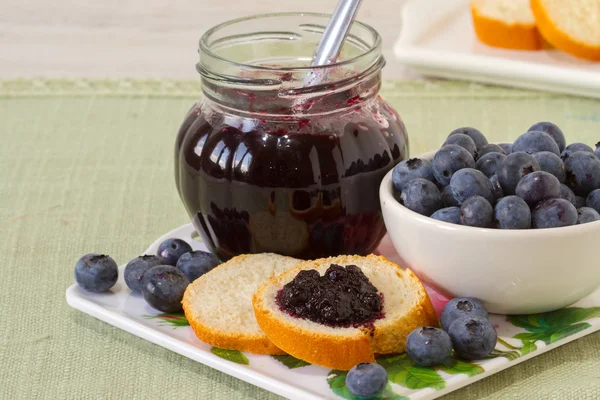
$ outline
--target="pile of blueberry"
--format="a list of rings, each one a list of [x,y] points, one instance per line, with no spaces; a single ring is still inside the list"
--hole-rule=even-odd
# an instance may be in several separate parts
[[[480,131],[467,127],[454,130],[432,160],[413,158],[399,163],[393,171],[392,177],[395,197],[401,204],[418,213],[441,221],[468,226],[504,229],[552,228],[586,223],[600,220],[600,141],[596,146],[596,150],[582,143],[573,143],[566,146],[565,136],[559,127],[549,122],[541,122],[534,125],[525,133],[517,138],[514,143],[490,144]]]
[[[414,330],[408,335],[406,343],[406,351],[413,361],[422,366],[429,367],[440,365],[450,357],[453,349],[457,357],[467,360],[480,360],[489,355],[495,347],[497,340],[497,334],[494,327],[488,319],[488,313],[477,299],[471,298],[455,298],[447,303],[441,313],[441,324],[443,329],[432,327],[422,327]],[[346,385],[351,394],[359,398],[367,399],[376,397],[384,391],[388,381],[387,371],[377,363],[360,363],[351,369],[346,376]]]
[[[193,251],[188,243],[180,239],[167,239],[160,244],[156,255],[142,255],[130,261],[126,266],[124,272],[124,281],[133,292],[141,292],[144,298],[149,305],[163,312],[174,312],[181,311],[181,301],[188,284],[220,264],[218,258],[211,253],[200,251]],[[78,260],[75,267],[75,279],[78,285],[89,292],[105,292],[114,286],[118,278],[118,268],[116,263],[109,255],[87,254]]]

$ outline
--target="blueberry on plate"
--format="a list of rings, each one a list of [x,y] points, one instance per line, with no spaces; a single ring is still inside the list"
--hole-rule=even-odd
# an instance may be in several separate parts
[[[580,152],[574,152],[565,160],[566,182],[565,182],[573,191],[576,195],[584,197],[594,190],[600,188],[600,160],[592,153],[578,151]]]
[[[486,145],[480,148],[477,152],[477,158],[480,158],[488,154],[493,153],[498,153],[503,155],[507,155],[506,154],[503,148],[496,144],[486,144]]]
[[[445,207],[451,207],[458,206],[459,204],[454,195],[450,186],[446,186],[442,189],[441,193],[442,201]]]
[[[464,168],[475,168],[475,161],[472,155],[465,149],[455,144],[448,144],[450,145],[445,145],[435,153],[432,163],[434,175],[437,181],[444,186],[448,185],[454,173]]]
[[[594,151],[594,153],[600,160],[600,142],[596,143],[595,147],[596,147]]]
[[[454,130],[449,134],[449,137],[458,134],[464,134],[468,136],[473,140],[477,147],[479,149],[489,143],[488,142],[485,136],[478,130],[474,128],[470,127],[462,127]]]
[[[513,152],[501,163],[498,169],[498,179],[505,195],[514,195],[517,185],[523,176],[536,171],[541,171],[540,166],[536,159],[532,155],[522,152]]]
[[[381,394],[384,390],[388,382],[388,376],[387,372],[383,367],[376,363],[360,363],[353,367],[348,373],[345,380],[346,386],[352,395],[356,396],[363,399],[367,399],[375,397]]]
[[[588,207],[582,207],[578,209],[577,208],[578,217],[577,224],[583,224],[600,220],[600,215],[597,211],[592,208]]]
[[[548,172],[541,171],[537,171],[523,177],[519,182],[516,188],[516,195],[524,200],[528,204],[532,206],[544,200],[559,197],[561,190],[560,183],[556,177]]]
[[[167,263],[162,258],[154,255],[142,255],[130,261],[126,266],[124,270],[124,279],[127,286],[133,291],[142,291],[143,274],[151,268],[158,265],[164,265]]]
[[[401,204],[413,211],[426,216],[429,216],[442,207],[441,195],[436,185],[429,181],[418,177],[407,184],[401,194],[400,201]]]
[[[412,360],[421,365],[426,367],[430,367],[438,365],[442,363],[451,355],[452,349],[452,343],[449,335],[441,329],[433,327],[425,326],[413,330],[408,336],[406,342],[406,351]]]
[[[432,167],[430,161],[417,158],[411,158],[413,159],[404,160],[395,166],[392,173],[392,180],[395,190],[401,192],[407,183],[416,178],[422,178],[434,182],[435,180]]]
[[[495,203],[496,200],[491,182],[482,172],[471,168],[465,168],[456,172],[451,178],[450,185],[455,198],[460,205],[469,198],[475,196],[480,196],[486,199],[490,204]]]
[[[595,189],[589,193],[585,201],[587,207],[593,208],[595,210],[600,213],[600,189]]]
[[[564,163],[560,157],[553,153],[545,151],[541,152],[533,153],[533,156],[538,162],[540,166],[541,170],[552,174],[558,179],[560,183],[564,183],[566,176],[565,170]]]
[[[182,255],[177,262],[176,267],[183,272],[190,282],[192,282],[221,263],[219,259],[213,253],[202,251],[192,251]]]
[[[168,265],[160,265],[151,268],[144,274],[142,291],[144,298],[148,304],[159,311],[168,312],[177,312],[182,310],[181,303],[185,290],[190,283],[186,276],[178,268]]]
[[[478,316],[463,316],[454,321],[450,326],[448,331],[455,353],[461,358],[468,360],[479,360],[489,355],[493,350],[497,342],[497,333],[491,322],[486,318]]]
[[[76,264],[74,274],[76,282],[80,287],[90,292],[100,293],[108,290],[116,284],[118,277],[118,267],[115,261],[110,257],[106,255],[94,254],[87,254],[80,258]]]
[[[475,143],[472,138],[464,134],[455,134],[448,137],[444,144],[445,145],[451,144],[455,144],[460,146],[464,148],[475,158],[477,153],[477,147]]]
[[[529,207],[523,199],[519,197],[510,195],[503,198],[496,204],[494,212],[494,218],[495,226],[500,229],[531,229],[531,212]]]
[[[546,200],[536,205],[532,212],[532,227],[536,229],[552,228],[576,225],[578,217],[577,211],[574,205],[565,199],[556,198]]]
[[[566,140],[564,135],[561,129],[556,125],[550,122],[544,122],[539,122],[530,127],[527,131],[539,131],[544,132],[550,136],[557,144],[560,152],[564,151],[566,144]]]
[[[577,142],[571,144],[567,146],[566,147],[560,155],[564,162],[572,153],[581,151],[595,154],[591,147],[583,143],[579,143]]]
[[[548,151],[560,156],[559,147],[553,138],[545,132],[539,131],[529,131],[518,137],[513,144],[512,148],[513,152],[525,152],[531,154],[543,151]]]
[[[489,202],[484,198],[480,196],[472,196],[463,202],[460,208],[460,225],[484,228],[492,228],[493,216],[493,208]]]
[[[499,143],[498,146],[504,150],[504,154],[508,155],[512,153],[512,143]]]
[[[575,199],[573,203],[576,208],[586,207],[586,198],[579,196],[575,196]]]
[[[482,172],[489,178],[496,174],[498,168],[501,163],[507,157],[504,154],[496,152],[492,152],[484,155],[479,158],[476,163],[476,168]]]
[[[440,320],[442,328],[447,331],[452,323],[460,317],[469,316],[477,316],[487,318],[488,314],[484,307],[478,299],[466,297],[455,298],[446,303],[440,315]]]
[[[456,224],[460,224],[460,208],[455,206],[451,207],[448,207],[440,209],[432,214],[431,218],[441,221]]]
[[[562,183],[561,182],[560,189],[560,193],[558,197],[567,200],[577,207],[575,208],[579,208],[585,206],[585,199],[581,198],[584,202],[578,207],[577,204],[577,197],[570,188],[566,185]]]
[[[165,260],[165,263],[169,265],[175,266],[179,257],[185,253],[192,251],[191,246],[183,240],[170,238],[172,239],[167,239],[160,244],[157,251],[157,255]]]
[[[490,181],[492,185],[493,193],[496,200],[496,202],[502,198],[504,197],[504,193],[498,179],[498,175],[494,174],[491,178],[490,176]]]

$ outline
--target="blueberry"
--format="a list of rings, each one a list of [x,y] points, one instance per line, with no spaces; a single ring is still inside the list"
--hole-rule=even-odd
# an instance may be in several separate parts
[[[587,207],[593,208],[595,210],[600,213],[600,189],[596,189],[592,191],[588,194],[588,195],[585,202]]]
[[[221,263],[219,259],[216,256],[209,252],[201,251],[192,251],[182,255],[177,262],[176,267],[183,272],[190,282],[192,282]]]
[[[491,178],[490,176],[490,181],[492,185],[493,193],[496,200],[496,202],[500,199],[504,197],[504,193],[498,179],[498,175],[494,174]]]
[[[511,143],[500,143],[497,145],[503,149],[505,154],[508,155],[512,153],[512,148],[513,144]]]
[[[536,171],[540,171],[540,166],[536,159],[532,155],[522,152],[514,152],[507,156],[507,157],[501,164],[498,169],[498,179],[505,195],[513,195],[518,184],[522,177],[528,174]]]
[[[492,152],[484,155],[477,160],[476,164],[476,168],[485,174],[488,178],[492,176],[496,173],[498,168],[501,163],[506,157],[506,155],[496,152]]]
[[[406,351],[412,360],[421,365],[427,367],[432,367],[441,364],[451,355],[452,349],[452,343],[448,334],[444,331],[438,328],[426,326],[413,330],[408,336],[406,342]]]
[[[188,243],[183,240],[179,239],[167,239],[160,244],[157,251],[157,255],[163,258],[166,264],[170,265],[175,266],[179,257],[185,253],[192,251],[191,247]]]
[[[442,208],[431,215],[431,218],[441,221],[456,224],[460,224],[460,208],[455,206],[453,207]]]
[[[565,183],[571,188],[576,195],[584,197],[594,190],[600,188],[600,161],[593,153],[583,152],[573,152],[565,161],[566,181]]]
[[[558,197],[569,201],[570,202],[578,208],[580,208],[576,206],[576,197],[572,190],[567,186],[565,184],[561,184],[560,187],[560,193]]]
[[[544,132],[540,131],[529,131],[518,137],[513,144],[512,148],[513,152],[525,152],[531,154],[543,151],[548,151],[560,156],[560,152],[557,144],[551,136]]]
[[[496,144],[486,144],[486,145],[480,148],[477,152],[477,157],[480,158],[487,154],[494,153],[498,153],[503,155],[507,155],[506,154],[503,148]]]
[[[144,298],[148,304],[158,310],[165,312],[177,312],[182,310],[181,303],[185,290],[190,283],[186,276],[178,268],[168,265],[160,265],[151,268],[144,274],[142,291]]]
[[[600,220],[600,215],[595,209],[588,207],[582,207],[578,209],[577,208],[578,217],[577,224],[583,224],[591,222]]]
[[[491,228],[493,220],[493,208],[490,203],[484,198],[480,196],[472,196],[463,202],[460,208],[460,221],[461,225],[485,228]]]
[[[464,134],[459,133],[449,136],[444,144],[445,145],[451,144],[455,144],[464,148],[475,158],[477,153],[477,147],[475,143],[472,138]]]
[[[442,201],[445,207],[452,207],[457,206],[459,205],[450,186],[445,186],[441,193]]]
[[[565,149],[566,143],[565,137],[562,131],[559,127],[552,123],[548,122],[538,122],[529,128],[528,131],[539,131],[547,133],[557,144],[560,152],[561,152]]]
[[[532,211],[532,227],[537,229],[544,228],[551,228],[568,226],[576,224],[578,215],[575,206],[565,199],[552,199],[546,200],[538,204]]]
[[[110,257],[106,255],[92,254],[87,254],[80,258],[76,264],[74,274],[76,282],[79,286],[88,291],[98,293],[106,291],[113,287],[117,281],[118,277],[118,268],[116,262]]]
[[[407,184],[401,194],[400,203],[411,210],[420,214],[427,216],[429,216],[442,207],[441,195],[436,185],[429,181],[418,177]]]
[[[383,367],[376,363],[360,363],[353,367],[348,373],[345,380],[346,386],[352,395],[365,399],[373,398],[381,394],[384,390],[388,381],[388,376],[387,372]]]
[[[484,197],[490,204],[495,202],[492,184],[488,178],[481,172],[477,170],[469,168],[465,168],[455,173],[451,180],[450,185],[455,198],[459,204],[461,204],[470,197],[478,195]]]
[[[585,144],[581,143],[573,143],[569,145],[568,145],[560,155],[563,160],[566,160],[572,153],[581,151],[595,154],[591,147]]]
[[[519,182],[516,188],[516,195],[522,198],[527,203],[532,206],[542,201],[547,199],[559,197],[560,193],[560,183],[556,177],[548,172],[541,171],[537,171],[523,177]]]
[[[576,208],[580,208],[586,206],[586,199],[583,197],[579,196],[575,196],[575,200],[573,203]]]
[[[595,144],[596,150],[595,148],[594,153],[600,160],[600,142],[599,142]]]
[[[451,324],[459,318],[466,316],[477,316],[487,318],[488,314],[482,304],[478,299],[467,297],[463,297],[461,298],[455,298],[446,303],[441,313],[440,318],[441,325],[444,330],[448,331]]]
[[[507,196],[498,201],[495,207],[494,214],[495,226],[500,229],[527,229],[531,228],[531,214],[530,209],[526,202],[521,198],[513,195],[514,196]]]
[[[442,147],[435,155],[432,162],[434,176],[438,182],[445,186],[449,184],[450,180],[454,173],[464,168],[475,168],[475,161],[473,157],[466,149],[454,144],[450,144]]]
[[[126,285],[133,291],[142,291],[143,274],[151,268],[158,265],[164,265],[166,264],[165,260],[160,257],[153,255],[142,255],[130,261],[126,266],[124,272],[124,277]]]
[[[464,134],[468,136],[473,140],[477,147],[479,149],[489,143],[488,142],[484,135],[481,132],[474,128],[468,127],[462,127],[456,129],[449,134],[449,137],[458,134]]]
[[[541,170],[552,174],[558,179],[560,183],[564,183],[566,175],[564,165],[564,163],[560,157],[553,153],[545,151],[541,152],[533,153],[533,156],[538,162],[540,166]]]
[[[422,178],[430,181],[435,182],[432,166],[430,161],[416,158],[402,161],[393,168],[392,179],[394,187],[398,192],[402,191],[407,183],[416,178]]]
[[[458,356],[466,360],[479,360],[489,355],[495,347],[497,340],[497,334],[495,329],[491,322],[486,318],[478,316],[466,316],[458,319],[452,323],[448,330],[455,351]]]

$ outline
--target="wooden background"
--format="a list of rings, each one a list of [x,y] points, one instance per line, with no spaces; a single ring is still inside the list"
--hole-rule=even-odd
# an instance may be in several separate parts
[[[55,2],[44,0],[0,0],[0,78],[33,77],[113,77],[196,79],[197,43],[203,32],[214,25],[229,19],[261,13],[286,11],[331,12],[338,0],[171,0],[59,0]],[[394,61],[391,50],[400,32],[400,10],[406,0],[364,0],[358,18],[376,28],[383,37],[384,53],[388,62],[383,75],[390,80],[413,76]]]

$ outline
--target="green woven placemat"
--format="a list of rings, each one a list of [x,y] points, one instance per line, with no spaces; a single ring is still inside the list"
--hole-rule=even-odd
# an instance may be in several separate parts
[[[120,265],[139,254],[159,235],[188,221],[174,188],[172,150],[174,136],[181,120],[200,91],[199,82],[143,81],[68,81],[24,80],[0,82],[0,325],[0,399],[172,398],[231,399],[277,399],[274,395],[185,358],[69,308],[64,299],[65,290],[73,281],[74,262],[89,251],[110,253]],[[431,82],[385,83],[382,93],[402,115],[410,133],[412,154],[436,148],[451,129],[464,125],[478,126],[492,141],[508,141],[539,120],[552,120],[561,126],[571,141],[584,141],[591,145],[600,139],[600,102],[596,100],[453,82]],[[596,333],[450,394],[448,399],[600,399],[600,333]]]

